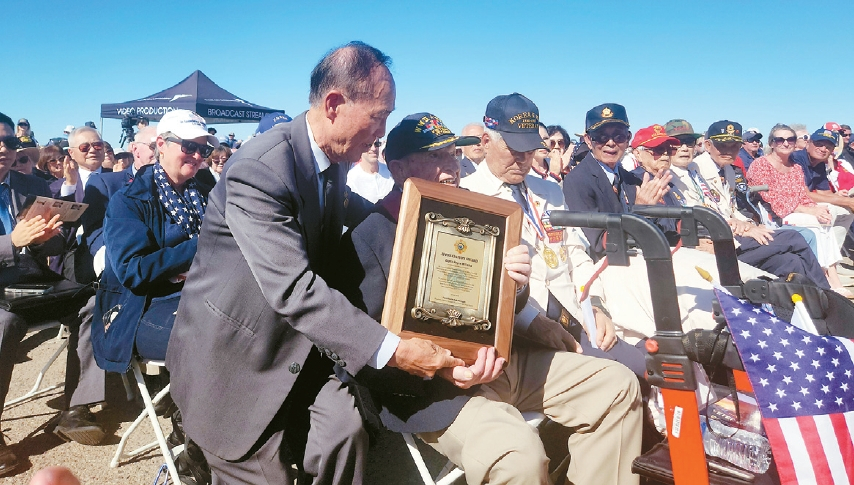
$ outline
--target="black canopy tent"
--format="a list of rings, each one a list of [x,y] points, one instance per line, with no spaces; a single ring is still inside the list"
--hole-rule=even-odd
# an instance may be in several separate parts
[[[177,109],[186,109],[198,113],[210,124],[257,122],[267,114],[284,110],[268,108],[251,103],[234,95],[220,87],[201,71],[197,70],[174,86],[155,94],[143,98],[122,103],[101,104],[101,118],[115,118],[120,119],[127,115],[133,117],[145,117],[152,121],[157,121],[167,112]]]

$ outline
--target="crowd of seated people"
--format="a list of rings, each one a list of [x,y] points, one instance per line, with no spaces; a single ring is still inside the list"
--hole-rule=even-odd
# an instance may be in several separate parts
[[[89,446],[103,442],[107,432],[89,406],[105,400],[105,372],[125,373],[134,357],[166,361],[176,407],[174,423],[183,421],[198,451],[191,462],[224,483],[254,483],[262,475],[291,481],[295,469],[321,483],[362,482],[368,441],[363,425],[414,433],[464,470],[469,483],[547,483],[548,461],[541,441],[520,414],[534,410],[573,430],[566,445],[573,458],[565,475],[571,483],[638,483],[630,462],[640,454],[646,384],[643,341],[656,331],[645,264],[635,256],[627,267],[604,266],[604,230],[552,227],[548,214],[558,210],[629,213],[638,205],[702,206],[719,213],[732,229],[742,277],[803,275],[816,286],[854,298],[838,277],[854,204],[848,194],[854,187],[854,150],[848,125],[829,124],[809,135],[799,151],[797,130],[781,123],[769,130],[764,151],[760,132],[729,120],[714,121],[702,134],[682,118],[633,130],[624,106],[608,102],[587,110],[577,142],[563,126],[541,123],[537,104],[519,93],[497,96],[486,107],[481,121],[464,126],[457,137],[434,113],[408,114],[385,135],[385,123],[394,101],[394,84],[384,54],[365,44],[351,43],[328,54],[312,73],[311,109],[293,119],[281,113],[262,121],[255,136],[243,143],[221,143],[197,113],[176,109],[152,125],[140,126],[127,152],[115,153],[96,128],[84,125],[40,148],[27,121],[0,115],[0,284],[68,280],[98,289],[92,297],[33,312],[0,311],[0,399],[6,399],[18,347],[30,324],[46,318],[62,319],[70,331],[64,406],[48,431]],[[521,244],[506,253],[501,268],[517,285],[513,348],[508,357],[484,346],[473,363],[464,363],[439,346],[420,339],[403,340],[380,327],[404,183],[411,178],[433,181],[518,204],[523,216]],[[672,257],[683,329],[712,328],[712,285],[694,269],[696,265],[717,276],[713,247],[703,239],[697,248],[679,247]],[[16,218],[31,194],[89,204],[80,220],[63,223],[55,217]],[[14,474],[21,467],[11,445],[0,440],[0,476]],[[674,248],[681,242],[674,220],[653,219]],[[232,413],[249,406],[253,418],[236,429]],[[371,98],[352,96],[353,80]],[[758,196],[747,190],[750,185],[769,185]],[[197,473],[183,479],[197,483],[208,481]],[[223,277],[239,285],[226,292]]]

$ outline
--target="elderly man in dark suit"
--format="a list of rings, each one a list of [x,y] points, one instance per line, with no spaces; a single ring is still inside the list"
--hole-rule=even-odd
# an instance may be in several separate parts
[[[95,362],[91,341],[91,321],[95,300],[93,295],[80,311],[78,316],[70,325],[69,350],[67,354],[65,392],[65,408],[61,413],[53,432],[62,438],[89,445],[99,444],[105,434],[88,405],[105,400],[105,373]],[[135,163],[120,172],[94,172],[87,177],[82,202],[89,204],[80,221],[82,230],[79,244],[75,250],[75,262],[93,270],[91,277],[98,277],[104,269],[106,249],[103,234],[103,226],[107,205],[112,195],[127,184],[141,167],[154,162],[153,139],[157,139],[155,126],[147,126],[138,132],[131,147]]]
[[[361,483],[368,440],[352,397],[332,372],[332,362],[354,374],[362,368],[392,366],[420,376],[433,376],[438,369],[464,364],[446,350],[422,339],[400,340],[327,286],[326,281],[336,269],[333,263],[345,221],[350,227],[359,198],[346,192],[340,162],[354,162],[378,138],[384,136],[386,119],[394,108],[395,83],[387,66],[391,60],[377,49],[356,41],[328,53],[311,72],[310,109],[289,123],[279,125],[252,140],[227,162],[221,180],[211,192],[194,262],[187,277],[167,351],[167,368],[171,371],[172,395],[183,415],[185,432],[203,449],[217,483],[291,483],[294,463],[318,483]]]
[[[58,216],[47,222],[39,216],[26,221],[14,222],[16,217],[27,196],[51,196],[46,182],[34,176],[26,175],[10,170],[15,159],[18,140],[14,135],[14,123],[7,115],[0,113],[0,233],[0,286],[4,287],[14,283],[59,280],[59,276],[46,270],[41,262],[45,256],[59,254],[64,246],[60,232]],[[36,315],[22,313],[18,314],[0,310],[0,402],[5,402],[19,345],[27,330],[26,318],[39,319],[60,317],[65,307],[50,308],[51,313],[43,313]],[[19,462],[0,434],[0,477],[12,473],[19,467]]]

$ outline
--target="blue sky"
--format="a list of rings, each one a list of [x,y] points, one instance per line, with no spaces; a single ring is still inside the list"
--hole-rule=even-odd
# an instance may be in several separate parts
[[[843,3],[785,2],[678,1],[644,2],[593,1],[385,2],[318,0],[307,2],[155,2],[29,2],[27,8],[5,9],[1,23],[8,61],[0,82],[0,110],[15,119],[27,117],[40,141],[59,135],[66,124],[80,125],[90,119],[99,124],[100,104],[136,99],[166,89],[199,68],[222,87],[251,102],[297,114],[306,109],[310,70],[328,49],[352,40],[364,40],[392,56],[397,89],[397,110],[389,117],[389,129],[407,114],[426,110],[435,114],[456,132],[469,121],[479,121],[490,98],[517,90],[539,105],[542,122],[563,124],[571,133],[583,129],[585,111],[599,104],[613,101],[626,106],[633,129],[684,117],[700,132],[717,119],[730,119],[766,132],[776,122],[805,123],[811,131],[827,121],[854,124],[850,86],[854,72],[843,56],[851,53],[850,21]],[[218,125],[219,135],[234,131],[240,139],[254,131],[255,124]],[[121,131],[117,120],[104,120],[104,137],[115,144]]]

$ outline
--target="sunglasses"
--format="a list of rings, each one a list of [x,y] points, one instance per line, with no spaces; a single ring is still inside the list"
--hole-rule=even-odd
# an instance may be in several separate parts
[[[674,136],[678,141],[680,145],[686,145],[690,147],[696,146],[697,137],[690,135],[678,135]],[[679,147],[674,147],[677,148]]]
[[[14,161],[13,166],[24,165],[28,164],[30,161],[28,156],[23,156],[18,158]]]
[[[563,148],[565,147],[565,140],[561,139],[557,140],[547,139],[549,140],[546,140],[549,145],[551,149],[555,149],[556,147]]]
[[[63,161],[59,159],[51,159],[46,162],[50,164],[56,163],[60,163]]]
[[[670,154],[676,151],[679,148],[672,145],[667,144],[663,144],[655,147],[643,147],[645,146],[638,147],[643,151],[648,151],[655,157],[659,157],[665,154]]]
[[[597,144],[604,145],[608,143],[608,141],[613,140],[616,144],[620,144],[625,143],[629,140],[630,134],[626,131],[619,131],[610,133],[604,132],[595,132],[589,135],[591,140]]]
[[[771,138],[771,141],[776,144],[781,144],[785,142],[788,142],[789,144],[793,144],[797,141],[797,137],[791,136],[793,137],[775,137]]]
[[[6,148],[10,150],[14,150],[19,149],[21,145],[20,141],[17,137],[13,136],[8,136],[6,137],[0,137],[0,141]]]
[[[181,150],[184,154],[191,155],[198,151],[203,158],[209,157],[215,148],[206,144],[202,145],[193,141],[185,140],[175,137],[167,137],[166,140],[175,143],[180,143],[181,147]]]
[[[850,137],[851,133],[852,132],[846,132],[848,133],[842,132],[839,134],[843,137]]]
[[[99,151],[104,149],[104,143],[101,141],[97,141],[92,143],[83,143],[76,148],[83,153],[88,153],[89,150],[92,149]]]
[[[379,148],[382,144],[383,143],[379,140],[378,140],[373,143],[373,146]]]

